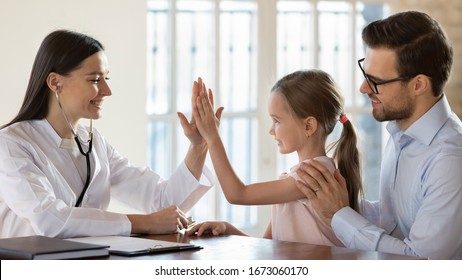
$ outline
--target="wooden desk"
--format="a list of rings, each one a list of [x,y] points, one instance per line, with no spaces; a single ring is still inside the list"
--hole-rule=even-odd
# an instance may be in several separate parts
[[[130,257],[129,259],[181,260],[390,260],[417,259],[412,257],[385,253],[364,251],[338,247],[333,247],[301,243],[278,241],[251,237],[230,235],[226,236],[214,236],[210,235],[199,237],[195,236],[189,237],[183,234],[179,233],[170,235],[153,235],[141,236],[144,238],[177,242],[186,243],[192,243],[203,247],[203,249],[197,250],[164,253],[160,254],[146,255],[135,257]],[[120,256],[110,255],[107,259],[128,259]]]

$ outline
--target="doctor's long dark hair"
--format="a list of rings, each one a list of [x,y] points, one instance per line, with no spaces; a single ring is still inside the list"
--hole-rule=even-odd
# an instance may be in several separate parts
[[[49,99],[51,95],[50,89],[47,85],[47,76],[52,72],[65,76],[77,69],[86,58],[105,49],[100,42],[93,38],[84,34],[67,30],[56,30],[45,37],[37,53],[31,72],[29,82],[23,102],[18,114],[12,121],[2,127],[6,127],[20,121],[41,119],[45,118],[48,112]]]

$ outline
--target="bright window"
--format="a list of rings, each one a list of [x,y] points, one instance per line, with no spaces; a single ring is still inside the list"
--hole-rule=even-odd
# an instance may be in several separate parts
[[[276,178],[295,163],[296,157],[278,155],[277,148],[268,132],[270,122],[267,112],[266,100],[270,89],[277,79],[295,70],[319,67],[333,75],[345,95],[347,114],[357,127],[360,135],[365,185],[369,187],[368,196],[372,198],[376,197],[382,141],[382,126],[371,117],[368,98],[359,94],[358,88],[362,78],[355,62],[364,55],[360,33],[366,23],[385,16],[384,5],[349,1],[205,0],[148,0],[147,24],[148,60],[148,90],[146,111],[149,118],[149,163],[154,170],[167,177],[184,157],[189,144],[178,122],[176,111],[190,113],[190,106],[192,82],[200,76],[215,93],[217,105],[225,107],[220,130],[228,155],[236,172],[245,183],[249,183]],[[208,193],[192,211],[196,220],[227,220],[249,233],[261,234],[269,220],[268,207],[233,206],[226,201],[219,186]]]

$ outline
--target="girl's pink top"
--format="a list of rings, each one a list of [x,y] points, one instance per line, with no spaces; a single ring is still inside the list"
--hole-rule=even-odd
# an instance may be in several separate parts
[[[276,240],[308,243],[312,244],[334,246],[344,246],[336,237],[331,227],[321,220],[313,208],[310,201],[306,198],[290,202],[272,205],[272,217],[271,221],[272,229],[272,239]],[[333,173],[335,169],[335,165],[333,159],[323,156],[315,159],[327,166],[329,170]],[[296,173],[299,163],[291,168],[289,173],[283,173],[280,178],[292,177],[296,180],[301,180]]]

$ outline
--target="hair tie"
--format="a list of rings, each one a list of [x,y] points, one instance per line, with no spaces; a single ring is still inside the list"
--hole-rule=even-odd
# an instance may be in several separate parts
[[[340,123],[344,124],[348,121],[348,117],[344,114],[343,113],[340,117]]]

